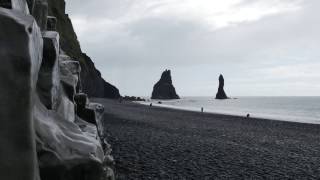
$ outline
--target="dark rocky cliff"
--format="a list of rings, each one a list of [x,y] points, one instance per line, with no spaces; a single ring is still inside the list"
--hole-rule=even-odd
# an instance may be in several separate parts
[[[71,20],[67,14],[65,14],[65,0],[48,0],[48,5],[49,15],[53,16],[57,18],[57,30],[60,35],[60,42],[61,48],[67,55],[76,60],[80,62],[81,68],[82,69],[81,73],[82,85],[83,91],[91,97],[114,98],[120,98],[119,90],[114,86],[108,83],[101,77],[101,73],[96,69],[94,64],[90,57],[83,53],[80,46],[76,33],[74,31]]]
[[[172,83],[171,72],[170,70],[165,70],[162,74],[161,78],[154,86],[151,99],[180,99],[180,98],[177,94],[175,88]]]
[[[117,89],[103,81],[100,74],[95,68],[91,60],[81,50],[69,19],[64,13],[64,0],[50,1],[50,8],[48,6],[47,0],[5,0],[0,2],[0,57],[1,61],[0,72],[0,120],[3,120],[0,127],[0,175],[0,180],[15,180],[19,179],[28,180],[114,180],[114,175],[113,171],[114,161],[111,155],[111,147],[108,143],[104,120],[104,106],[90,101],[84,91],[89,92],[91,96],[116,98],[119,94]],[[61,33],[57,32],[57,22],[60,29]],[[71,54],[74,58],[66,55]],[[85,77],[83,81],[80,77]]]

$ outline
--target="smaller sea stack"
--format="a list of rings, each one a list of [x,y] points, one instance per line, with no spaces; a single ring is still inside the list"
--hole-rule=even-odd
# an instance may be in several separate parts
[[[223,75],[220,74],[219,79],[219,84],[218,91],[216,95],[216,99],[228,99],[228,98],[224,90],[224,79]]]
[[[175,88],[172,83],[171,72],[170,70],[165,70],[162,74],[161,79],[154,85],[151,99],[180,99],[180,98],[177,94]]]

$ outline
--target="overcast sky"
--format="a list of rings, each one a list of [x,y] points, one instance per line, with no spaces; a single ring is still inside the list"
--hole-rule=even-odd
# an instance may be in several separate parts
[[[67,10],[72,20],[82,48],[93,60],[105,79],[119,88],[122,95],[150,96],[154,84],[158,81],[163,70],[172,69],[173,82],[179,96],[214,96],[217,90],[219,73],[223,74],[225,78],[225,90],[229,96],[254,96],[261,95],[265,96],[294,95],[320,95],[320,0],[314,0],[92,0],[88,1],[68,0],[67,5]]]

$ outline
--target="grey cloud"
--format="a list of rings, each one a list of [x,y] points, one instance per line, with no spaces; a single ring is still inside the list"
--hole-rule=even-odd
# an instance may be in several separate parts
[[[202,22],[194,20],[183,20],[172,17],[144,17],[135,21],[121,23],[121,28],[108,34],[101,35],[101,40],[93,42],[89,42],[90,34],[80,37],[81,45],[95,61],[105,78],[118,86],[124,94],[141,95],[149,95],[154,82],[158,80],[162,70],[166,68],[172,68],[176,86],[181,95],[213,95],[216,88],[216,76],[221,73],[226,74],[230,92],[237,95],[278,95],[289,90],[292,95],[298,95],[311,87],[320,89],[316,84],[317,77],[301,78],[280,78],[275,75],[263,73],[268,68],[275,68],[279,66],[296,65],[307,63],[316,63],[320,56],[318,44],[320,40],[320,25],[317,20],[319,13],[317,8],[320,4],[318,0],[301,3],[301,10],[282,14],[277,14],[263,18],[258,21],[238,23],[233,26],[215,30]],[[112,19],[117,15],[121,15],[127,8],[124,4],[129,1],[109,1],[96,5],[94,0],[85,2],[86,7],[93,7],[98,9],[91,12],[86,11],[93,20],[96,15],[101,18],[100,14]],[[73,1],[74,7],[70,7],[70,13],[75,12],[81,15],[84,11],[80,3]],[[296,89],[292,89],[294,83],[304,85]],[[278,92],[273,91],[274,87],[280,88]],[[314,95],[315,91],[310,89],[310,94]],[[249,0],[242,3],[253,3]],[[129,3],[127,7],[133,5]],[[252,91],[252,87],[257,90]]]

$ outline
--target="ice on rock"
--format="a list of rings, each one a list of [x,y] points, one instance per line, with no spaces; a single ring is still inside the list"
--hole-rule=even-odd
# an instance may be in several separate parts
[[[59,87],[60,83],[59,72],[59,65],[58,61],[59,53],[59,35],[57,32],[51,31],[47,31],[43,33],[44,46],[43,53],[43,59],[41,67],[39,74],[39,77],[37,87],[37,91],[41,101],[48,109],[56,109],[57,107],[57,102],[59,98]]]
[[[32,114],[34,107],[33,101],[35,92],[38,72],[40,67],[42,55],[43,42],[41,37],[41,33],[33,17],[16,11],[0,8],[0,55],[1,63],[0,70],[1,74],[0,79],[0,119],[1,123],[0,130],[0,142],[1,146],[0,151],[0,179],[6,180],[13,179],[33,180],[38,179],[38,173],[35,140],[35,135],[34,124]]]

